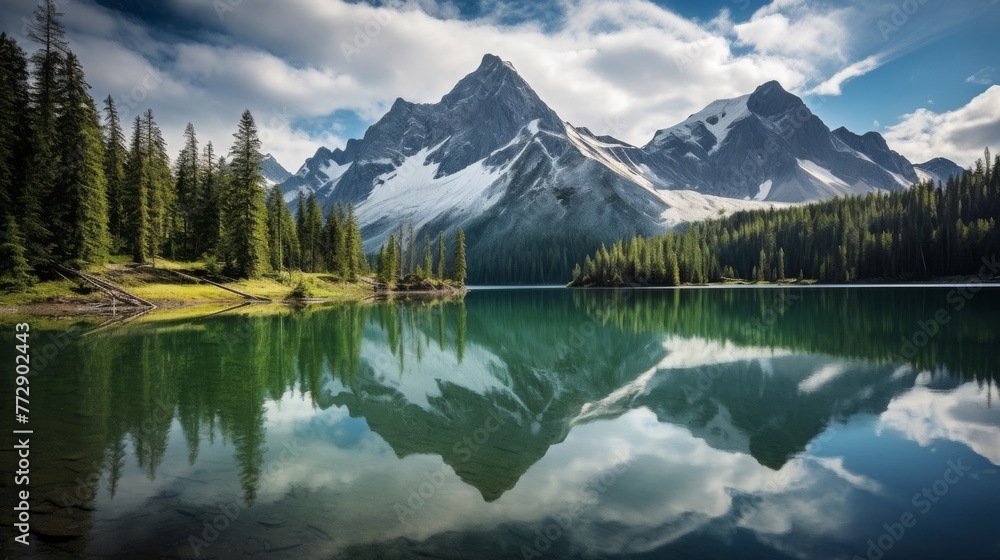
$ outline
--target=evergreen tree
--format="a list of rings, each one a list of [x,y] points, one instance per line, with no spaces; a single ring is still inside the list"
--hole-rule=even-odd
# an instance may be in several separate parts
[[[263,156],[260,151],[261,144],[252,114],[247,110],[242,115],[231,151],[230,178],[226,191],[223,213],[223,233],[224,261],[229,271],[238,277],[249,278],[257,277],[267,270],[269,262],[267,243],[267,212],[264,202],[261,163]]]
[[[31,95],[32,133],[33,148],[21,200],[21,208],[23,215],[23,231],[29,256],[37,262],[43,262],[48,259],[54,246],[53,225],[49,220],[46,210],[55,202],[53,188],[58,178],[58,139],[56,98],[58,89],[58,73],[68,46],[65,40],[65,31],[61,21],[62,16],[53,0],[45,0],[37,5],[33,15],[34,21],[28,25],[28,38],[41,47],[30,57],[34,69]]]
[[[394,234],[389,237],[388,243],[380,249],[379,257],[377,263],[377,280],[388,288],[392,288],[395,283],[397,275],[397,259],[398,245]]]
[[[446,279],[446,252],[444,232],[440,232],[438,239],[438,257],[436,279],[443,281]]]
[[[303,227],[306,233],[306,244],[302,245],[303,261],[308,264],[303,268],[311,272],[317,272],[323,269],[325,260],[324,255],[323,220],[322,213],[315,195],[312,191],[306,199],[305,214],[303,222]]]
[[[305,196],[301,190],[297,193],[297,202],[295,214],[296,233],[300,244],[301,253],[298,260],[301,266],[302,270],[309,270],[308,257],[308,248],[311,243],[306,225],[307,218]]]
[[[57,144],[59,167],[55,188],[56,198],[50,209],[62,234],[58,253],[61,257],[77,263],[102,263],[106,260],[110,246],[104,165],[104,153],[98,112],[93,99],[89,94],[82,67],[74,54],[68,52],[59,71],[57,97],[57,126],[60,132]]]
[[[464,285],[467,276],[466,253],[465,237],[463,229],[459,227],[456,233],[454,252],[454,262],[451,279],[461,285]]]
[[[267,210],[268,240],[271,268],[277,271],[286,270],[294,267],[300,250],[293,217],[284,202],[280,186],[274,185],[268,196],[266,203]]]
[[[104,153],[104,171],[108,204],[109,233],[115,239],[123,239],[126,235],[125,226],[126,222],[124,206],[125,180],[125,163],[127,152],[125,136],[121,125],[118,111],[113,98],[109,95],[105,100],[105,119],[103,131]]]
[[[358,224],[355,217],[353,203],[348,208],[347,218],[345,228],[346,237],[345,241],[346,249],[346,279],[351,282],[357,281],[358,276],[367,272],[367,261],[363,252],[361,236]]]
[[[199,168],[198,177],[199,185],[196,190],[194,206],[195,208],[194,224],[193,256],[200,257],[207,253],[214,253],[217,249],[220,237],[220,195],[221,191],[220,166],[224,167],[224,161],[217,160],[212,142],[208,142],[203,149],[199,162]]]
[[[136,116],[134,123],[131,143],[125,164],[125,183],[123,189],[123,219],[129,234],[126,238],[133,260],[138,263],[145,263],[150,257],[149,251],[150,247],[151,229],[149,215],[149,178],[143,121],[140,116]]]
[[[12,256],[19,255],[22,260],[26,253],[25,241],[14,221],[16,214],[24,215],[13,208],[24,201],[22,191],[24,186],[32,142],[29,108],[29,76],[25,54],[16,41],[2,33],[0,37],[0,231],[13,231],[19,233],[16,237],[8,235],[3,241],[9,254],[0,265],[0,276],[20,276],[12,267],[19,266],[20,260]]]
[[[431,240],[429,234],[425,233],[424,242],[424,251],[422,269],[424,278],[431,278],[434,276],[433,257],[432,259]]]
[[[196,226],[197,218],[200,212],[198,205],[202,200],[198,193],[200,186],[200,166],[197,136],[193,124],[188,123],[183,134],[185,143],[175,164],[175,184],[176,202],[173,209],[172,226],[177,235],[179,254],[188,259],[194,259],[199,256],[196,246]]]
[[[162,133],[156,123],[151,109],[147,109],[143,117],[146,157],[147,198],[150,235],[148,253],[155,264],[156,257],[165,253],[172,256],[176,254],[176,239],[172,218],[176,201],[174,182],[170,168],[170,163]]]
[[[346,263],[346,239],[344,219],[343,219],[340,205],[332,205],[328,212],[324,229],[324,236],[326,240],[326,245],[327,269],[332,273],[341,277],[345,277]]]
[[[0,281],[22,289],[32,284],[35,280],[32,269],[25,256],[24,240],[19,231],[15,220],[7,218],[3,236],[0,240]]]

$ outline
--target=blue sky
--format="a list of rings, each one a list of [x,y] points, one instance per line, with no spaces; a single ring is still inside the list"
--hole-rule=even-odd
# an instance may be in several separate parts
[[[81,56],[95,97],[115,96],[127,116],[152,106],[174,154],[186,122],[193,122],[202,141],[211,140],[225,150],[242,109],[251,108],[260,123],[265,147],[293,172],[320,144],[334,148],[363,133],[399,97],[418,102],[436,102],[489,51],[510,61],[548,104],[567,121],[638,144],[646,143],[656,130],[676,124],[715,99],[745,94],[772,78],[803,98],[829,126],[884,133],[891,146],[916,162],[940,155],[968,166],[987,143],[1000,150],[1000,4],[997,0],[704,0],[561,0],[557,1],[359,0],[165,0],[153,3],[125,0],[57,0],[65,16],[71,47]],[[16,36],[36,3],[32,0],[6,0],[0,11],[0,27]]]

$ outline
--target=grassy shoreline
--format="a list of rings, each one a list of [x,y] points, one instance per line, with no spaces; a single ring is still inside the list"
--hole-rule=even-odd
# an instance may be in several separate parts
[[[249,299],[225,289],[231,289],[269,300],[275,304],[300,305],[331,302],[348,302],[389,297],[456,295],[464,293],[464,289],[442,283],[436,289],[379,291],[364,281],[347,282],[326,273],[284,272],[247,280],[232,280],[209,275],[203,263],[184,263],[159,259],[155,266],[138,266],[123,259],[116,259],[107,265],[89,268],[84,272],[117,286],[156,305],[158,311],[207,305],[237,305],[248,303]],[[119,302],[112,308],[110,298],[81,279],[54,277],[45,278],[25,289],[0,291],[0,314],[42,317],[73,317],[109,315],[143,310]],[[226,288],[199,281],[199,277],[209,278]]]

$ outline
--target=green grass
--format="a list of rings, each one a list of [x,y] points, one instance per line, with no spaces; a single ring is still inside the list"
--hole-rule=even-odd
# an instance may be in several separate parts
[[[241,296],[210,284],[195,281],[178,275],[174,271],[197,276],[207,270],[204,262],[185,262],[157,259],[155,267],[136,267],[126,256],[113,256],[107,265],[88,267],[86,271],[154,303],[167,306],[217,303],[229,305],[246,302]],[[342,282],[329,274],[293,272],[267,275],[261,278],[222,283],[228,287],[257,296],[282,301],[291,297],[296,287],[302,284],[307,298],[339,301],[360,300],[372,294],[371,288],[363,284]],[[99,291],[80,286],[76,281],[57,280],[40,282],[26,289],[0,288],[0,307],[13,307],[45,303],[86,303],[102,301],[104,297]]]
[[[65,280],[39,282],[25,289],[19,289],[5,288],[0,291],[0,306],[8,307],[39,303],[58,303],[62,300],[70,300],[83,303],[100,301],[104,298],[98,290],[81,289],[76,282]]]

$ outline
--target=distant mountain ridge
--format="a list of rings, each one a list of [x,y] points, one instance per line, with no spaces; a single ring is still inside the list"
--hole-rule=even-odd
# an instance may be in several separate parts
[[[262,173],[269,186],[283,183],[293,176],[286,169],[269,153],[267,153],[261,163]]]
[[[299,192],[314,192],[322,206],[355,204],[367,251],[372,252],[402,225],[413,223],[420,237],[465,228],[468,240],[470,282],[565,282],[571,264],[602,243],[630,235],[659,233],[681,223],[715,217],[721,212],[826,199],[836,196],[903,189],[922,177],[943,180],[960,167],[944,159],[915,166],[890,148],[877,132],[856,135],[843,128],[832,131],[797,98],[774,81],[764,84],[748,95],[714,102],[676,126],[658,131],[647,145],[639,147],[568,124],[546,105],[508,62],[487,54],[477,69],[463,79],[436,104],[414,104],[398,98],[387,113],[359,139],[351,139],[342,150],[321,148],[294,174],[280,183],[287,202],[293,203]]]

